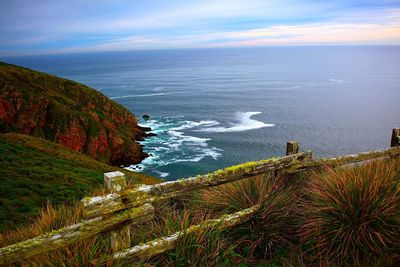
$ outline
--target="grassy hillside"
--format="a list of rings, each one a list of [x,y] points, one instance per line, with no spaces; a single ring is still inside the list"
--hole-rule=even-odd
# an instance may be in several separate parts
[[[125,164],[137,163],[147,156],[136,141],[146,136],[144,129],[137,125],[136,117],[125,108],[99,92],[80,83],[21,67],[0,62],[0,132],[16,132],[43,138],[60,144],[65,147],[85,153],[98,160],[118,166]]]
[[[134,173],[102,163],[76,151],[70,150],[52,142],[22,134],[9,133],[0,135],[0,231],[8,230],[22,224],[30,223],[33,216],[37,215],[39,211],[48,201],[55,205],[67,202],[75,202],[103,183],[103,173],[118,170],[124,172],[128,178],[134,182],[150,184],[158,182],[157,178]]]

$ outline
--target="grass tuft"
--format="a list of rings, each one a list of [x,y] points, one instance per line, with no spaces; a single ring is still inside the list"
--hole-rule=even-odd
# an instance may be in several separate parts
[[[236,228],[231,231],[231,235],[237,245],[238,250],[249,258],[260,257],[264,258],[272,256],[274,252],[283,246],[288,246],[292,235],[295,230],[294,222],[292,218],[293,208],[296,202],[296,194],[294,189],[288,186],[288,178],[266,174],[241,181],[220,186],[204,191],[201,196],[204,206],[213,211],[235,212],[256,205],[262,206],[259,213],[250,222]]]
[[[16,266],[90,266],[92,260],[100,258],[104,255],[111,254],[109,240],[104,236],[101,235],[96,237],[86,239],[82,241],[75,242],[65,247],[46,253],[35,256],[14,265]],[[71,206],[59,206],[56,208],[49,204],[40,211],[39,215],[31,225],[19,228],[15,230],[0,235],[0,247],[2,247],[35,237],[72,224],[78,223],[81,218],[80,213],[81,209],[79,204]]]
[[[303,214],[304,222],[301,227],[301,240],[307,253],[315,260],[333,262],[340,265],[344,264],[357,265],[369,265],[384,257],[388,259],[393,258],[400,250],[400,212],[399,208],[400,202],[400,160],[375,161],[358,167],[337,169],[326,168],[323,172],[314,172],[310,178],[308,187],[305,193],[306,197],[300,209]]]

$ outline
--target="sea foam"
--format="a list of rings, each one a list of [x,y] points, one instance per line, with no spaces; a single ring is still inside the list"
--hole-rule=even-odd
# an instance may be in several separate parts
[[[346,84],[351,83],[353,82],[345,80],[339,79],[335,79],[333,78],[328,80],[331,82],[342,84]]]
[[[211,138],[198,137],[189,134],[183,131],[199,127],[216,125],[220,122],[209,120],[205,120],[197,122],[186,120],[181,117],[170,118],[164,117],[150,119],[146,121],[141,121],[141,126],[149,127],[158,135],[141,142],[144,146],[146,152],[152,155],[145,159],[139,164],[130,166],[126,169],[137,171],[145,171],[152,172],[162,178],[167,176],[162,167],[175,163],[186,162],[197,162],[209,157],[215,160],[221,156],[221,149],[214,147],[210,147],[207,143]]]
[[[167,177],[167,173],[163,167],[176,163],[187,162],[198,162],[206,158],[210,158],[217,161],[222,155],[222,149],[209,145],[210,137],[206,136],[195,136],[195,132],[214,133],[229,133],[245,131],[267,127],[271,127],[275,124],[268,124],[253,118],[252,117],[262,112],[237,112],[234,117],[234,121],[228,126],[221,126],[221,122],[214,120],[204,120],[196,121],[186,120],[182,117],[169,118],[167,117],[155,117],[146,121],[142,120],[140,124],[143,126],[150,127],[157,136],[149,138],[141,142],[144,146],[146,152],[152,155],[141,162],[143,163],[128,167],[129,170],[151,172],[161,177]]]
[[[224,127],[220,126],[216,127],[207,127],[200,129],[199,129],[195,131],[203,132],[216,133],[239,132],[268,127],[272,127],[276,125],[274,124],[268,124],[257,120],[252,118],[252,116],[259,114],[261,114],[261,112],[238,112],[235,116],[237,123],[232,123],[232,125],[228,127]]]

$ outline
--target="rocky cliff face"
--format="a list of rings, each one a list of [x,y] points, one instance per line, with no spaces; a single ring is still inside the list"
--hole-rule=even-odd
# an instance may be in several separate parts
[[[140,145],[136,141],[146,137],[145,129],[138,125],[135,117],[126,109],[95,90],[81,84],[68,80],[8,64],[0,63],[0,132],[15,132],[27,134],[56,142],[67,148],[85,153],[96,159],[115,165],[138,163],[147,156]]]

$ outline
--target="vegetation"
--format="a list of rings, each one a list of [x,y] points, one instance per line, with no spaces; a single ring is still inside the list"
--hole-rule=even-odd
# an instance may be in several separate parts
[[[156,218],[149,222],[134,226],[131,232],[132,243],[136,244],[152,240],[157,237],[170,235],[191,225],[198,224],[207,219],[218,217],[227,212],[233,212],[256,205],[262,205],[258,215],[250,221],[234,229],[221,232],[218,227],[194,234],[185,235],[174,250],[148,260],[147,263],[157,266],[290,266],[368,266],[395,265],[399,263],[400,233],[400,158],[372,162],[352,168],[326,168],[322,170],[295,176],[276,176],[267,174],[201,191],[195,197],[189,196],[162,203],[156,205]],[[44,262],[50,265],[88,265],[91,261],[110,255],[110,245],[106,234],[73,244],[65,248],[29,259],[29,264],[40,265]],[[32,225],[0,235],[0,246],[5,246],[78,221],[81,215],[79,206],[73,205],[54,208],[49,204]],[[111,263],[111,265],[125,265],[124,261]]]
[[[252,207],[256,215],[233,229],[224,232],[221,224],[204,230],[200,227],[191,227],[202,231],[185,233],[173,250],[146,260],[145,264],[160,266],[380,266],[398,266],[400,262],[400,159],[392,157],[384,160],[374,161],[353,167],[333,168],[326,167],[296,175],[278,175],[259,168],[259,162],[250,162],[220,170],[207,178],[217,179],[237,172],[263,175],[219,186],[182,197],[175,197],[163,203],[155,203],[156,216],[152,221],[132,226],[131,236],[132,245],[147,242],[159,237],[169,236],[210,219]],[[82,220],[82,212],[78,200],[85,196],[104,194],[103,173],[116,170],[124,172],[128,180],[128,186],[158,183],[158,179],[111,166],[104,163],[138,162],[145,156],[139,144],[134,141],[146,136],[142,128],[137,125],[135,117],[125,109],[89,87],[65,79],[0,62],[0,132],[21,132],[27,134],[9,133],[0,133],[0,247],[26,240],[65,226],[73,225]],[[74,243],[63,248],[33,257],[16,265],[43,266],[90,266],[96,260],[108,260],[111,253],[108,233]],[[107,261],[109,265],[127,266],[131,263]],[[268,164],[276,160],[272,159],[262,163]]]
[[[143,183],[150,184],[158,182],[158,179],[148,176],[131,172],[99,162],[83,154],[64,148],[57,144],[42,139],[20,134],[10,133],[0,135],[0,231],[9,230],[18,226],[29,224],[34,216],[39,214],[41,208],[45,206],[47,202],[56,206],[67,203],[73,204],[103,184],[103,173],[118,170],[124,172],[129,180],[133,183]]]
[[[248,223],[231,231],[231,235],[235,241],[236,247],[241,250],[240,253],[245,254],[247,259],[262,258],[268,258],[272,253],[281,248],[290,246],[290,239],[294,228],[294,208],[297,201],[298,195],[289,182],[288,177],[275,177],[271,174],[265,174],[254,178],[224,185],[204,191],[201,195],[199,207],[206,206],[214,212],[222,210],[229,213],[242,210],[257,205],[261,205],[260,212]]]
[[[110,246],[109,239],[104,236],[98,236],[93,238],[89,238],[82,241],[71,244],[63,249],[53,251],[47,254],[43,254],[33,258],[26,262],[26,265],[31,266],[88,266],[91,260],[111,253]],[[59,206],[56,208],[49,204],[40,211],[39,215],[33,224],[0,235],[0,247],[37,236],[44,233],[69,225],[77,223],[80,219],[80,209],[79,205]]]
[[[390,260],[400,252],[400,169],[399,160],[391,161],[377,161],[361,167],[334,170],[328,169],[322,172],[312,174],[305,193],[305,197],[301,207],[303,214],[303,221],[301,225],[301,238],[306,252],[314,260],[321,259],[329,262],[334,261],[341,265],[348,264],[363,266],[368,266],[374,264],[380,259]]]
[[[66,147],[89,155],[98,160],[118,166],[125,164],[137,163],[147,156],[137,142],[146,136],[142,128],[138,125],[135,117],[128,110],[99,92],[80,83],[6,63],[0,63],[0,132],[16,132],[46,139],[60,144]]]

